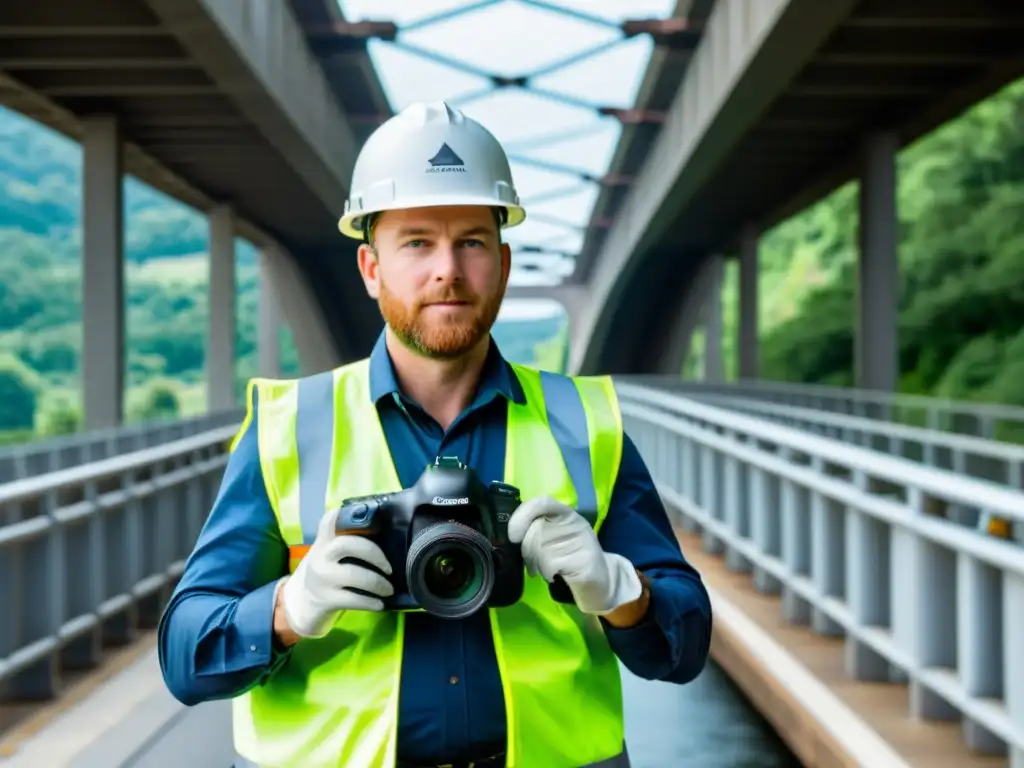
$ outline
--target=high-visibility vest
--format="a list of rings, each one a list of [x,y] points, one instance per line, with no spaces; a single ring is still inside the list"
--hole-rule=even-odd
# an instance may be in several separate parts
[[[303,639],[293,647],[288,661],[265,682],[233,700],[234,749],[261,768],[391,768],[395,765],[405,613],[347,611],[323,639]],[[597,618],[552,600],[543,577],[527,577],[523,598],[511,607],[488,610],[503,688],[507,722],[507,765],[511,768],[623,768],[630,765],[625,752],[621,686],[618,664]],[[251,410],[253,387],[257,392],[259,454],[264,480],[283,538],[292,553],[291,569],[314,538],[324,510],[336,508],[345,498],[400,491],[401,487],[370,392],[367,359],[332,371],[293,381],[253,380],[247,398]],[[513,365],[526,395],[526,404],[508,403],[505,481],[518,487],[524,499],[548,495],[591,516],[596,528],[604,521],[621,459],[622,425],[616,394],[609,377],[566,377]]]

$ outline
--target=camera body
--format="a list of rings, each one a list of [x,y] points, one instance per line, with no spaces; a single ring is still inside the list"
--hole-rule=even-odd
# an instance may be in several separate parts
[[[524,566],[519,546],[507,540],[508,520],[521,502],[518,488],[498,481],[485,486],[474,471],[455,458],[441,456],[423,473],[414,486],[400,492],[345,499],[338,513],[336,534],[368,536],[381,547],[393,569],[390,580],[395,593],[384,600],[385,610],[408,610],[420,608],[443,618],[464,618],[482,609],[510,606],[521,598],[525,582]]]

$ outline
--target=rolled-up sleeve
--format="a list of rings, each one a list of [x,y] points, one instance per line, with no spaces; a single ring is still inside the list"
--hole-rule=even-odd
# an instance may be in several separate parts
[[[605,551],[622,555],[648,576],[651,582],[651,608],[644,621],[631,628],[616,628],[604,623],[606,634],[614,653],[630,671],[642,678],[680,683],[692,681],[702,670],[709,655],[712,623],[710,599],[699,574],[685,559],[649,472],[631,438],[625,436],[622,459],[608,514],[598,535]]]
[[[158,627],[158,652],[164,680],[171,693],[184,704],[192,705],[208,700],[234,697],[261,683],[283,663],[288,654],[276,648],[273,639],[273,611],[276,585],[287,570],[287,551],[269,501],[261,471],[257,439],[256,410],[253,403],[251,419],[240,436],[229,459],[215,503]]]

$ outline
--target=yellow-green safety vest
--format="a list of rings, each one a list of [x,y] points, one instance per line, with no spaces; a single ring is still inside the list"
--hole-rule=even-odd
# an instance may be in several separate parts
[[[266,682],[232,700],[235,750],[260,768],[393,768],[395,764],[405,613],[343,611],[327,637],[302,640],[293,647],[287,661]],[[627,768],[619,666],[597,619],[551,599],[544,578],[528,576],[522,600],[511,607],[488,610],[503,688],[507,722],[507,767],[512,768]],[[247,393],[247,427],[256,390],[258,443],[262,474],[281,533],[292,554],[290,569],[313,541],[322,515],[349,497],[400,491],[400,484],[369,389],[369,364],[367,359],[299,380],[252,380]],[[599,529],[607,512],[622,453],[622,423],[616,394],[609,377],[568,377],[512,365],[527,397],[523,405],[509,401],[504,481],[519,488],[524,499],[547,495],[592,516],[593,525]]]

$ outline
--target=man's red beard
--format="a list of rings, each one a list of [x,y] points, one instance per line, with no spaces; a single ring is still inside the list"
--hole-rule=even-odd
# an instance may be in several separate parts
[[[443,359],[453,359],[467,353],[489,333],[499,313],[502,297],[500,290],[490,297],[482,299],[455,288],[444,290],[414,303],[411,307],[404,304],[381,283],[378,304],[385,321],[399,340],[409,348],[427,357]],[[468,318],[447,317],[437,313],[437,317],[429,319],[423,311],[429,304],[448,301],[466,301],[472,313]]]

